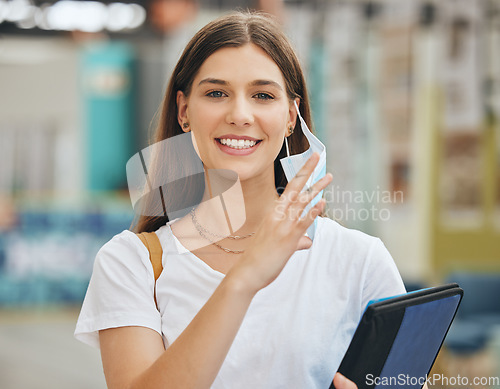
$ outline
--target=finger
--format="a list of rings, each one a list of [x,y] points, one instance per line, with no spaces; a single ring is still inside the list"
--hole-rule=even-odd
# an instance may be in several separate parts
[[[304,192],[299,196],[299,200],[303,205],[304,208],[324,189],[330,184],[334,177],[328,172],[326,175],[319,180],[312,186],[308,190]]]
[[[296,199],[304,186],[314,170],[314,169],[319,161],[319,154],[315,152],[306,162],[293,179],[289,182],[284,191],[281,197],[288,200],[293,201]]]
[[[325,199],[320,199],[320,200],[315,206],[310,209],[304,217],[299,220],[300,224],[304,231],[312,224],[316,217],[320,215],[322,212],[324,208],[326,203]]]
[[[328,185],[330,184],[333,179],[333,177],[331,173],[326,173],[323,177],[313,184],[308,190],[310,192],[315,191],[318,193],[322,190]]]
[[[340,373],[336,373],[334,377],[333,383],[336,389],[357,389],[357,385],[353,382],[348,379]]]
[[[310,248],[312,244],[312,240],[308,237],[306,236],[302,236],[299,240],[297,245],[297,249],[295,250],[301,250]]]

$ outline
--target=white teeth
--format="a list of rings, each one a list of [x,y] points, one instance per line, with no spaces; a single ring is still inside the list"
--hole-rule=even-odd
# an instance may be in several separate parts
[[[221,138],[219,140],[221,144],[228,146],[232,148],[239,149],[250,148],[256,145],[256,143],[258,142],[245,139],[246,140],[242,139],[236,140],[238,139]]]

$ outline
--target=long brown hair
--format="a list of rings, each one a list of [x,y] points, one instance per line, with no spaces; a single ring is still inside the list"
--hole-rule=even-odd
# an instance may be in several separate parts
[[[157,117],[157,125],[153,142],[159,142],[165,139],[184,133],[179,124],[177,118],[178,109],[176,99],[177,91],[182,91],[187,97],[191,90],[193,80],[206,59],[217,50],[226,47],[239,47],[249,43],[255,44],[266,52],[278,66],[284,77],[287,94],[290,100],[300,98],[299,111],[307,124],[311,129],[311,119],[309,101],[304,76],[296,54],[277,21],[268,15],[256,12],[234,12],[209,23],[195,34],[184,50],[173,72]],[[154,231],[169,221],[165,213],[158,216],[150,216],[140,215],[136,224],[133,228],[134,232]],[[300,124],[298,119],[293,133],[288,139],[288,144],[293,154],[300,153],[308,149],[308,141],[299,129]],[[287,183],[285,175],[281,166],[280,159],[287,156],[284,144],[274,162],[275,184],[277,190],[280,195]],[[170,155],[163,155],[150,170],[153,173],[175,165],[175,159]],[[193,179],[190,184],[186,180],[184,192],[176,194],[185,199],[200,193],[199,189],[194,191],[189,187],[193,185],[199,185],[199,180]],[[190,202],[195,203],[197,199],[192,198]]]

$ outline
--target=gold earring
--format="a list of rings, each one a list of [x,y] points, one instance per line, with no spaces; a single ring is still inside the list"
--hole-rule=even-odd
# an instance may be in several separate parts
[[[288,130],[289,128],[289,136],[291,136],[293,134],[294,130],[295,129],[291,126],[289,126]]]
[[[189,123],[188,122],[184,122],[182,125],[183,128],[186,129],[189,127]]]

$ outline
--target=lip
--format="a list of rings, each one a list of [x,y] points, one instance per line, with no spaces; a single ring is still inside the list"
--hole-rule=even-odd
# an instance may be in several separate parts
[[[221,151],[227,154],[235,156],[244,156],[249,155],[255,152],[262,142],[257,139],[249,137],[243,136],[236,137],[232,136],[226,135],[219,138],[214,139],[214,141]],[[236,149],[222,144],[217,140],[223,138],[227,138],[225,137],[235,139],[242,139],[246,140],[247,139],[253,141],[260,141],[252,147],[248,148]]]
[[[242,135],[226,134],[218,137],[215,139],[232,139],[241,140],[239,139],[254,141],[258,142],[256,141],[262,140],[248,136]]]

